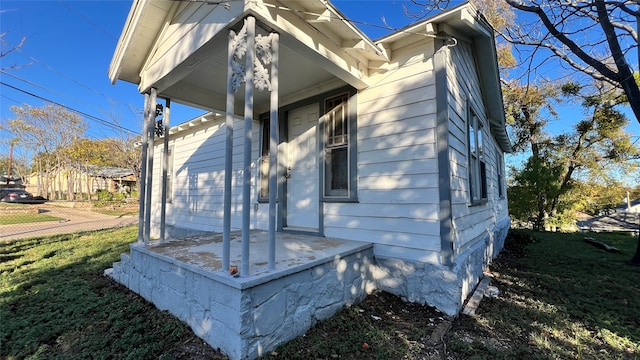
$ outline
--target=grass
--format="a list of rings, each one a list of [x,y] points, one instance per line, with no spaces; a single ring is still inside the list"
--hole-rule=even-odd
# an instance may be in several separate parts
[[[534,233],[511,231],[505,250],[491,267],[494,278],[491,283],[502,292],[498,298],[484,298],[474,318],[462,315],[452,321],[452,326],[440,340],[439,331],[448,329],[449,324],[429,307],[418,308],[395,297],[379,295],[318,324],[305,335],[277,349],[275,358],[416,359],[640,359],[640,268],[627,265],[634,252],[637,238],[622,234],[588,234],[622,250],[622,254],[608,253],[585,243],[582,234]],[[374,320],[369,314],[379,314],[382,320]],[[365,351],[359,346],[367,341],[369,350]]]
[[[184,324],[166,313],[158,311],[149,303],[103,276],[103,271],[119,259],[119,254],[128,251],[128,245],[136,239],[136,226],[118,229],[20,240],[0,243],[0,357],[4,359],[126,359],[172,359],[172,354],[179,345],[192,340],[194,336]]]
[[[542,358],[567,359],[640,359],[640,268],[627,265],[634,252],[637,238],[622,234],[587,234],[599,240],[623,250],[622,254],[609,253],[587,244],[583,241],[584,234],[536,233],[512,231],[511,238],[499,260],[492,267],[494,278],[493,282],[503,293],[497,298],[483,300],[476,318],[461,317],[450,333],[450,348],[460,355],[480,359]]]
[[[461,316],[451,320],[427,306],[408,303],[386,293],[375,293],[360,304],[345,309],[330,319],[318,323],[305,335],[278,348],[268,357],[276,359],[338,358],[361,359],[640,359],[640,268],[626,265],[635,249],[636,239],[627,235],[590,234],[596,239],[620,248],[623,254],[608,253],[583,242],[583,234],[532,233],[512,231],[504,251],[491,267],[493,283],[501,292],[497,298],[484,298],[474,317]],[[111,265],[136,237],[135,227],[97,232],[21,240],[0,244],[0,358],[13,359],[222,359],[221,355],[197,339],[185,325],[103,276],[102,272]]]
[[[139,214],[140,213],[136,210],[118,209],[106,209],[96,208],[92,209],[93,212],[100,213],[106,215],[122,217],[123,216],[135,216]]]
[[[52,221],[58,221],[63,219],[61,218],[45,214],[29,213],[23,214],[3,214],[0,218],[0,225],[20,224],[25,223],[30,223]]]

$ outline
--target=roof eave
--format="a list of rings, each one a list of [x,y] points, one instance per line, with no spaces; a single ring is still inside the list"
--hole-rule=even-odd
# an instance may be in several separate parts
[[[391,43],[406,37],[415,36],[415,34],[428,34],[428,25],[436,25],[431,27],[437,29],[439,24],[445,24],[473,40],[477,53],[486,54],[486,48],[495,49],[495,42],[493,30],[486,20],[481,16],[473,5],[466,2],[418,23],[411,25],[375,41],[379,44]],[[481,86],[486,102],[488,116],[493,134],[504,152],[512,152],[512,147],[506,129],[506,121],[504,110],[499,71],[497,64],[497,53],[493,51],[490,56],[477,56]]]
[[[124,59],[126,51],[129,47],[134,31],[138,26],[140,22],[142,10],[146,5],[147,0],[135,0],[129,12],[115,50],[108,71],[109,78],[112,84],[115,84],[119,78],[124,64]]]

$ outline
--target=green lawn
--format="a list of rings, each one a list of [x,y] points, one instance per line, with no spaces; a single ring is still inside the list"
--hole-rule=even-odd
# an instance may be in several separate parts
[[[395,297],[382,293],[373,294],[362,303],[346,309],[327,321],[320,322],[305,335],[276,350],[270,357],[281,359],[335,358],[352,359],[430,359],[443,357],[449,359],[640,359],[640,268],[626,265],[635,248],[636,239],[629,236],[596,234],[591,236],[623,250],[622,254],[607,253],[583,242],[583,234],[540,233],[534,234],[511,231],[505,250],[491,268],[494,278],[492,282],[502,293],[496,298],[484,298],[475,317],[460,316],[453,321],[451,329],[442,336],[434,336],[446,321],[442,314],[427,306],[405,303]],[[219,359],[220,355],[196,339],[188,327],[102,275],[136,237],[136,227],[104,231],[0,242],[0,358],[5,359]]]
[[[0,359],[47,359],[51,358],[74,359],[157,359],[162,355],[169,360],[172,348],[194,337],[187,326],[166,313],[156,310],[153,306],[102,275],[123,252],[128,252],[128,245],[136,239],[137,227],[37,238],[0,243]]]
[[[617,234],[587,234],[535,233],[511,231],[511,238],[501,256],[492,267],[495,278],[493,282],[503,293],[496,299],[483,299],[476,318],[461,317],[450,333],[450,348],[458,354],[466,357],[492,359],[534,358],[549,359],[640,359],[640,268],[627,265],[635,250],[638,238]],[[584,236],[590,236],[622,250],[622,254],[609,253],[585,243]],[[464,336],[471,330],[478,336],[469,338]]]
[[[4,214],[0,216],[0,225],[19,224],[26,223],[30,223],[52,221],[58,221],[63,220],[62,218],[51,216],[52,215],[33,213],[27,213],[23,214]]]

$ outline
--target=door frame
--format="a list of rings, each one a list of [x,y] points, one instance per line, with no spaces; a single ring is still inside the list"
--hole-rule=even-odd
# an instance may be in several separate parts
[[[355,89],[347,85],[333,89],[287,105],[280,107],[278,113],[279,146],[278,155],[277,190],[277,213],[276,224],[278,232],[282,232],[301,233],[318,236],[324,236],[324,204],[326,200],[323,195],[324,179],[324,163],[323,146],[318,146],[318,153],[316,154],[318,161],[318,170],[317,179],[318,185],[317,189],[318,193],[318,232],[299,231],[292,229],[286,229],[286,218],[287,214],[286,205],[286,168],[283,164],[283,155],[281,148],[288,140],[288,130],[289,126],[288,119],[290,111],[316,103],[318,104],[319,112],[318,127],[317,131],[318,141],[324,141],[321,137],[324,132],[321,128],[322,124],[321,119],[325,112],[324,103],[326,99],[340,94],[346,91],[352,94],[357,93]],[[268,118],[269,113],[265,113],[260,118]],[[266,202],[263,198],[260,202]],[[351,201],[340,201],[343,202],[353,202]]]
[[[284,158],[287,154],[288,149],[279,149],[278,154],[279,173],[278,180],[278,192],[279,204],[277,214],[277,225],[278,231],[285,232],[306,234],[318,236],[324,236],[324,207],[321,198],[322,192],[320,178],[320,167],[324,165],[320,150],[320,146],[316,146],[316,157],[318,169],[316,175],[316,181],[318,185],[316,188],[317,194],[318,208],[318,227],[316,231],[304,230],[287,227],[287,181],[286,174],[288,170],[288,159]],[[279,116],[279,121],[280,139],[279,146],[288,146],[289,138],[289,112],[315,104],[318,106],[318,118],[322,112],[321,104],[322,95],[319,95],[291,104],[280,109]],[[316,145],[320,141],[319,134],[320,118],[316,125]]]

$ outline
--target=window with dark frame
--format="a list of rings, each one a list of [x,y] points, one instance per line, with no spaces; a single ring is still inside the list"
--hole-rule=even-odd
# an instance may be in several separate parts
[[[497,194],[499,198],[503,198],[504,196],[504,191],[503,182],[504,174],[502,157],[500,153],[500,151],[496,151],[496,159],[497,181]]]
[[[487,199],[486,158],[485,160],[484,138],[483,125],[473,111],[470,111],[468,126],[468,139],[469,177],[469,181],[471,202],[479,202]]]
[[[350,162],[349,157],[349,145],[350,140],[349,127],[348,94],[344,94],[325,100],[324,133],[324,197],[349,197],[350,178],[349,167]]]

